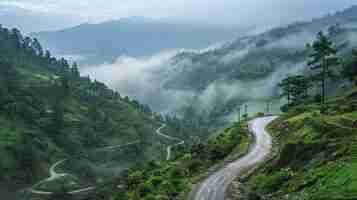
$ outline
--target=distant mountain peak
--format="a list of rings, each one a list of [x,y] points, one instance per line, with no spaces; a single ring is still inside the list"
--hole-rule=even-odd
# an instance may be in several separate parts
[[[119,23],[136,24],[140,24],[149,23],[158,22],[158,21],[151,18],[140,16],[133,16],[129,17],[125,17],[117,19],[114,19],[103,22],[98,24],[115,24]]]
[[[120,21],[133,22],[135,23],[140,22],[151,22],[155,21],[154,19],[142,16],[133,16],[131,17],[121,18]]]

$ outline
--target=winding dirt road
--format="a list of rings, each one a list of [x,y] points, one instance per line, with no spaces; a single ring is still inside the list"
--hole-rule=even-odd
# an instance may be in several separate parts
[[[172,149],[173,147],[185,144],[186,143],[182,140],[181,139],[169,136],[162,133],[161,130],[166,127],[166,124],[163,124],[161,127],[156,130],[157,135],[158,135],[172,141],[179,141],[179,142],[173,145],[170,145],[166,148],[167,154],[166,160],[168,161],[172,159],[171,158],[172,153],[171,155]]]
[[[39,182],[33,186],[30,190],[31,193],[39,195],[50,195],[54,193],[47,191],[36,190],[35,187],[36,189],[39,185],[67,176],[71,176],[75,178],[73,175],[66,173],[58,173],[54,170],[60,165],[62,164],[67,160],[65,159],[64,159],[53,164],[49,170],[51,176]],[[179,143],[172,145],[168,146],[166,150],[167,150],[167,160],[171,160],[171,151],[173,147],[179,145],[183,145],[184,143],[185,142],[177,138],[166,135],[161,132],[162,129],[166,127],[166,125],[164,124],[156,130],[157,135],[158,135],[172,141],[179,141]],[[110,146],[98,149],[96,149],[100,151],[103,150],[115,150],[128,146],[140,143],[141,142],[137,140],[130,143],[120,145]],[[67,193],[72,194],[79,194],[79,193],[91,191],[97,189],[94,187],[88,187],[82,189],[74,190]]]
[[[55,171],[58,166],[62,164],[67,160],[65,159],[64,159],[53,164],[49,170],[51,176],[35,184],[30,190],[31,193],[39,195],[49,195],[53,194],[53,192],[37,190],[34,188],[36,188],[42,184],[67,176],[70,176],[76,179],[76,177],[70,174],[66,173],[58,173]],[[111,150],[111,151],[122,148],[128,146],[140,143],[140,141],[136,141],[129,143],[120,145],[110,146],[98,149],[99,150]],[[67,193],[71,194],[75,194],[91,191],[97,188],[93,187],[86,187],[88,188],[84,188],[76,190],[74,190]]]
[[[261,118],[258,118],[249,122],[249,129],[254,135],[256,139],[256,143],[248,154],[242,158],[228,165],[207,178],[204,182],[199,185],[197,190],[193,194],[193,200],[224,200],[226,191],[231,182],[237,177],[241,175],[248,169],[253,167],[264,161],[270,153],[272,148],[272,140],[271,136],[267,133],[265,129],[268,124],[273,121],[277,117],[265,117]]]
[[[54,170],[60,165],[62,164],[67,160],[65,159],[60,161],[59,161],[52,165],[50,169],[49,168],[50,175],[51,176],[39,182],[33,186],[30,190],[33,194],[47,195],[51,195],[52,193],[50,192],[37,190],[33,188],[35,188],[44,183],[52,181],[66,176],[71,176],[70,174],[66,173],[58,173]]]
[[[140,142],[140,140],[135,140],[137,141],[134,141],[130,143],[118,145],[105,147],[96,149],[95,151],[101,151],[114,150],[129,146],[136,144],[139,144]]]

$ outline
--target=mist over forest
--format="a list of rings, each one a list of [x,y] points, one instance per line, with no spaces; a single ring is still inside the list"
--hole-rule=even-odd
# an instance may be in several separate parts
[[[357,147],[356,142],[357,114],[357,6],[348,0],[284,0],[172,0],[164,2],[157,0],[140,1],[94,0],[2,0],[0,5],[0,198],[7,200],[232,200],[291,199],[322,200],[357,199]]]
[[[330,27],[336,26],[338,32],[333,36],[337,46],[341,46],[341,53],[348,52],[356,45],[357,34],[353,26],[354,22],[349,13],[354,13],[355,7],[343,12],[307,22],[300,22],[251,36],[247,36],[202,50],[178,50],[164,51],[151,56],[143,57],[136,57],[120,56],[114,63],[82,68],[83,73],[102,81],[124,94],[135,98],[142,102],[149,104],[156,111],[183,116],[187,108],[193,106],[199,115],[215,112],[224,119],[236,120],[236,111],[241,105],[250,104],[249,112],[253,114],[260,110],[265,110],[267,104],[273,103],[272,112],[279,112],[279,107],[283,100],[279,97],[278,83],[288,75],[295,74],[303,74],[310,71],[305,58],[310,54],[306,51],[306,44],[311,43],[319,30],[329,31]],[[228,113],[220,109],[229,105],[233,108]]]

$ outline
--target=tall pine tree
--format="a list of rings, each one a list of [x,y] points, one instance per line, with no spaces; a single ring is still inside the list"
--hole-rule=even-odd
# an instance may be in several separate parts
[[[76,62],[75,61],[72,65],[71,69],[71,73],[73,77],[77,78],[80,77],[80,72],[79,74],[78,66]]]
[[[336,66],[338,63],[338,58],[336,57],[337,51],[333,46],[333,43],[329,39],[323,32],[319,32],[317,36],[317,40],[313,43],[312,47],[313,53],[308,57],[310,57],[310,61],[308,63],[309,66],[312,66],[311,69],[317,71],[316,75],[315,76],[316,80],[321,83],[321,112],[324,113],[325,111],[325,104],[327,84],[327,80],[330,76],[331,78],[332,72],[331,67]]]
[[[352,55],[351,58],[345,61],[343,65],[342,75],[347,78],[351,81],[354,82],[355,85],[357,85],[357,49],[355,49],[352,51]]]

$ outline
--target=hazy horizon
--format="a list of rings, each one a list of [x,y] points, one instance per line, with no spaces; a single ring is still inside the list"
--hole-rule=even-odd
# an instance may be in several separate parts
[[[185,1],[172,0],[165,2],[153,0],[142,2],[138,0],[126,1],[117,1],[111,0],[104,4],[98,0],[82,0],[74,2],[69,0],[6,0],[0,1],[0,15],[4,21],[0,22],[6,25],[10,24],[14,27],[22,29],[25,33],[61,29],[85,23],[97,23],[136,16],[165,21],[198,24],[204,24],[224,26],[231,26],[246,27],[259,26],[268,27],[277,26],[297,21],[308,20],[339,11],[344,9],[353,5],[352,0],[309,0],[295,0],[287,2],[280,0],[267,0],[261,1],[255,0],[251,1],[243,0],[204,1],[204,0],[193,1],[183,0]],[[26,16],[29,24],[20,19],[22,15]],[[35,16],[39,16],[40,20]]]

